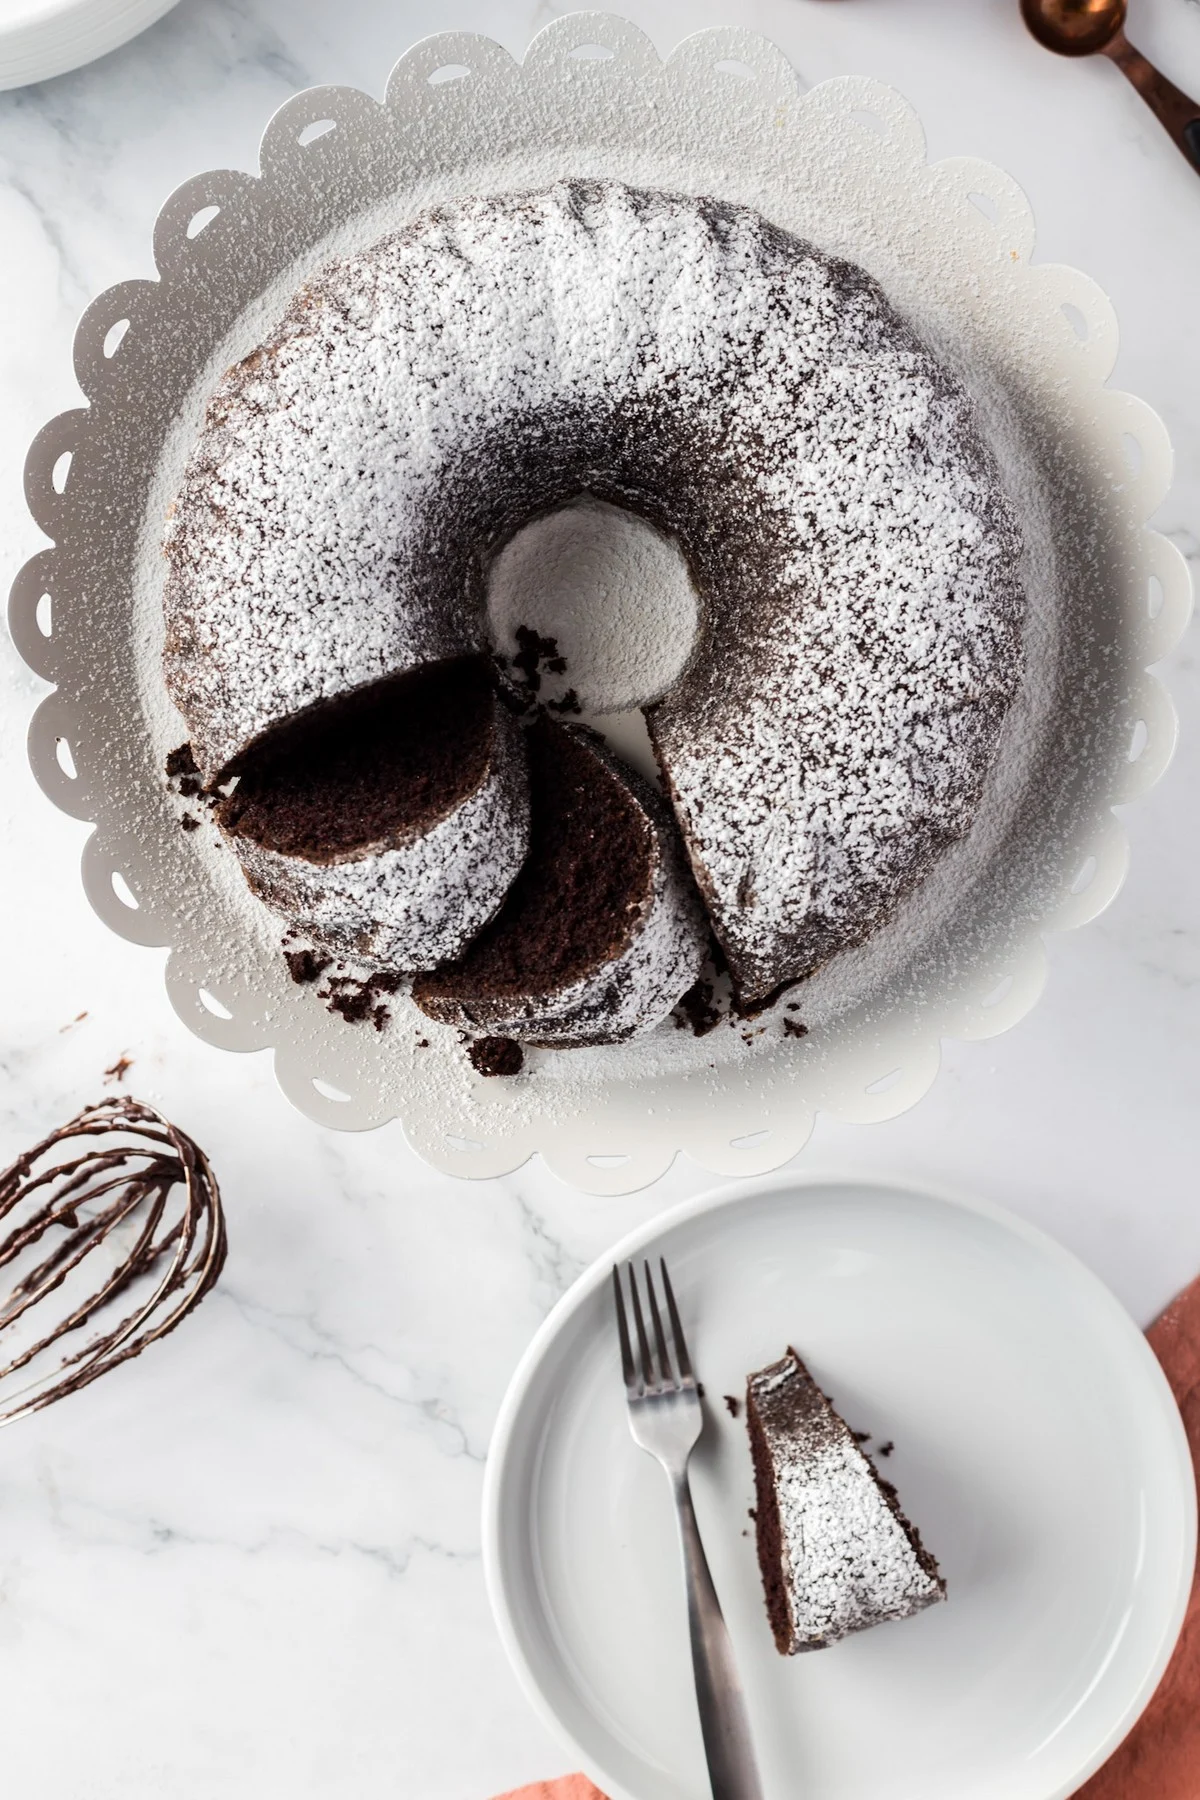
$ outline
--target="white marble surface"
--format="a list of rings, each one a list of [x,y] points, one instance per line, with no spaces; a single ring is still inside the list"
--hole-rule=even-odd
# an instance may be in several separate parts
[[[508,1375],[535,1325],[572,1275],[625,1228],[710,1182],[684,1161],[653,1189],[617,1202],[576,1196],[535,1165],[499,1182],[459,1183],[420,1166],[395,1128],[359,1138],[332,1135],[298,1117],[277,1093],[264,1055],[235,1060],[188,1037],[163,997],[160,954],[116,941],[89,914],[76,873],[84,829],[53,812],[27,774],[21,740],[39,683],[0,648],[0,933],[9,951],[0,998],[0,1155],[5,1159],[103,1088],[103,1071],[126,1053],[132,1089],[163,1107],[208,1147],[225,1185],[233,1248],[222,1288],[178,1334],[131,1368],[0,1439],[0,1670],[5,1785],[43,1800],[384,1800],[475,1800],[568,1763],[525,1706],[491,1629],[480,1571],[478,1505],[489,1429]],[[886,1126],[819,1128],[801,1164],[929,1178],[990,1195],[1046,1226],[1087,1259],[1144,1321],[1200,1267],[1195,1175],[1200,1067],[1197,789],[1200,771],[1200,676],[1197,628],[1165,674],[1182,712],[1183,742],[1168,778],[1132,813],[1133,873],[1108,915],[1054,947],[1049,991],[1022,1026],[987,1045],[948,1045],[939,1082],[916,1110]],[[84,72],[0,98],[0,508],[5,581],[40,542],[19,497],[26,441],[49,415],[78,401],[69,363],[73,322],[90,296],[119,278],[152,272],[149,230],[160,201],[182,179],[211,166],[253,167],[260,128],[280,100],[311,82],[350,82],[380,93],[390,64],[414,39],[440,28],[486,30],[517,54],[556,10],[544,0],[442,8],[416,0],[187,0],[142,38]],[[978,154],[1008,168],[1032,196],[1043,259],[1079,264],[1112,294],[1124,333],[1116,379],[1162,412],[1177,446],[1178,484],[1159,521],[1200,565],[1200,183],[1111,66],[1053,60],[1023,37],[1014,0],[699,0],[625,5],[663,50],[702,25],[748,23],[776,40],[808,80],[854,71],[893,81],[920,109],[936,155]],[[1131,34],[1200,95],[1200,7],[1191,0],[1132,0]]]

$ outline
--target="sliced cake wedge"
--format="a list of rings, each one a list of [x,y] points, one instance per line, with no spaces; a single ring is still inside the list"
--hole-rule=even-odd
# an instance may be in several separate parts
[[[215,810],[253,892],[321,949],[399,971],[425,970],[458,953],[497,911],[523,862],[529,842],[529,807],[523,732],[498,695],[488,660],[479,655],[411,671],[301,712],[256,742],[225,772],[238,780]]]
[[[906,1618],[945,1598],[946,1586],[935,1562],[901,1509],[894,1488],[882,1478],[793,1348],[783,1358],[747,1378],[747,1423],[755,1476],[757,1549],[768,1615],[777,1648],[781,1654],[824,1648],[857,1631],[888,1621]]]
[[[652,1028],[664,1019],[700,973],[707,945],[707,926],[676,827],[666,805],[648,782],[619,762],[601,738],[585,728],[558,724],[542,714],[527,731],[531,810],[529,855],[497,916],[457,960],[417,979],[412,992],[417,1004],[433,1019],[535,1045],[561,1047],[620,1042]]]

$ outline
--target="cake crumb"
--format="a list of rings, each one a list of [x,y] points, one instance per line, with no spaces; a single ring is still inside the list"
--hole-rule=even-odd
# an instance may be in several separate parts
[[[727,1394],[723,1396],[725,1407],[732,1418],[736,1419],[739,1417],[741,1402],[736,1396]]]
[[[785,1035],[797,1038],[802,1038],[808,1035],[808,1027],[801,1022],[786,1016],[783,1021],[783,1026]]]
[[[303,985],[316,982],[331,964],[331,958],[318,956],[311,948],[285,949],[283,954],[293,981],[299,985]]]
[[[73,1019],[63,1026],[59,1028],[60,1035],[71,1030],[89,1016],[86,1009],[82,1011]]]
[[[879,1446],[878,1452],[881,1457],[888,1457],[894,1452],[894,1441],[888,1440]]]
[[[501,1036],[489,1036],[472,1042],[468,1051],[469,1060],[479,1074],[488,1077],[515,1076],[523,1068],[524,1052],[520,1044],[513,1039]]]
[[[540,690],[542,665],[552,673],[564,673],[567,667],[566,660],[559,652],[556,638],[542,635],[530,627],[523,625],[517,627],[515,633],[518,650],[511,660],[512,667],[519,672],[521,685],[530,696]]]
[[[200,820],[190,814],[184,814],[180,821],[181,829],[186,832],[191,832],[197,830],[200,825]]]
[[[183,798],[198,798],[204,796],[204,788],[190,743],[184,743],[169,752],[165,761],[165,771],[169,782]]]
[[[113,1084],[122,1084],[128,1071],[133,1065],[133,1059],[123,1052],[114,1063],[104,1071],[104,1081],[106,1085]]]
[[[673,1017],[677,1029],[690,1029],[696,1037],[703,1037],[720,1023],[722,1016],[721,1010],[715,1005],[713,984],[701,978],[684,994],[673,1010]]]
[[[380,1033],[389,1021],[391,1013],[383,998],[394,994],[402,984],[403,976],[395,971],[378,971],[364,979],[347,976],[330,976],[324,989],[318,990],[318,997],[325,1002],[328,1010],[351,1024],[370,1022]]]
[[[870,1441],[871,1435],[869,1432],[864,1432],[856,1430],[852,1430],[851,1435],[856,1443],[860,1445],[864,1444]]]
[[[561,714],[582,714],[583,709],[575,689],[570,687],[559,700],[551,700],[547,702],[548,709]]]

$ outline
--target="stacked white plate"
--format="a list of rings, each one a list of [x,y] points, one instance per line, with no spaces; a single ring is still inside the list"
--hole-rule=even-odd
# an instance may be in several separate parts
[[[112,51],[153,23],[174,5],[176,0],[0,0],[0,89],[15,88],[67,72]]]

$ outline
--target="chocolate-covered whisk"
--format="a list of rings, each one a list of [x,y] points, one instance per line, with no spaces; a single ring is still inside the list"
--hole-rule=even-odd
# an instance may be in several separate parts
[[[131,1098],[113,1097],[90,1107],[18,1159],[0,1177],[0,1427],[76,1391],[172,1331],[212,1288],[220,1273],[227,1249],[220,1195],[209,1164],[198,1146],[154,1109]]]

